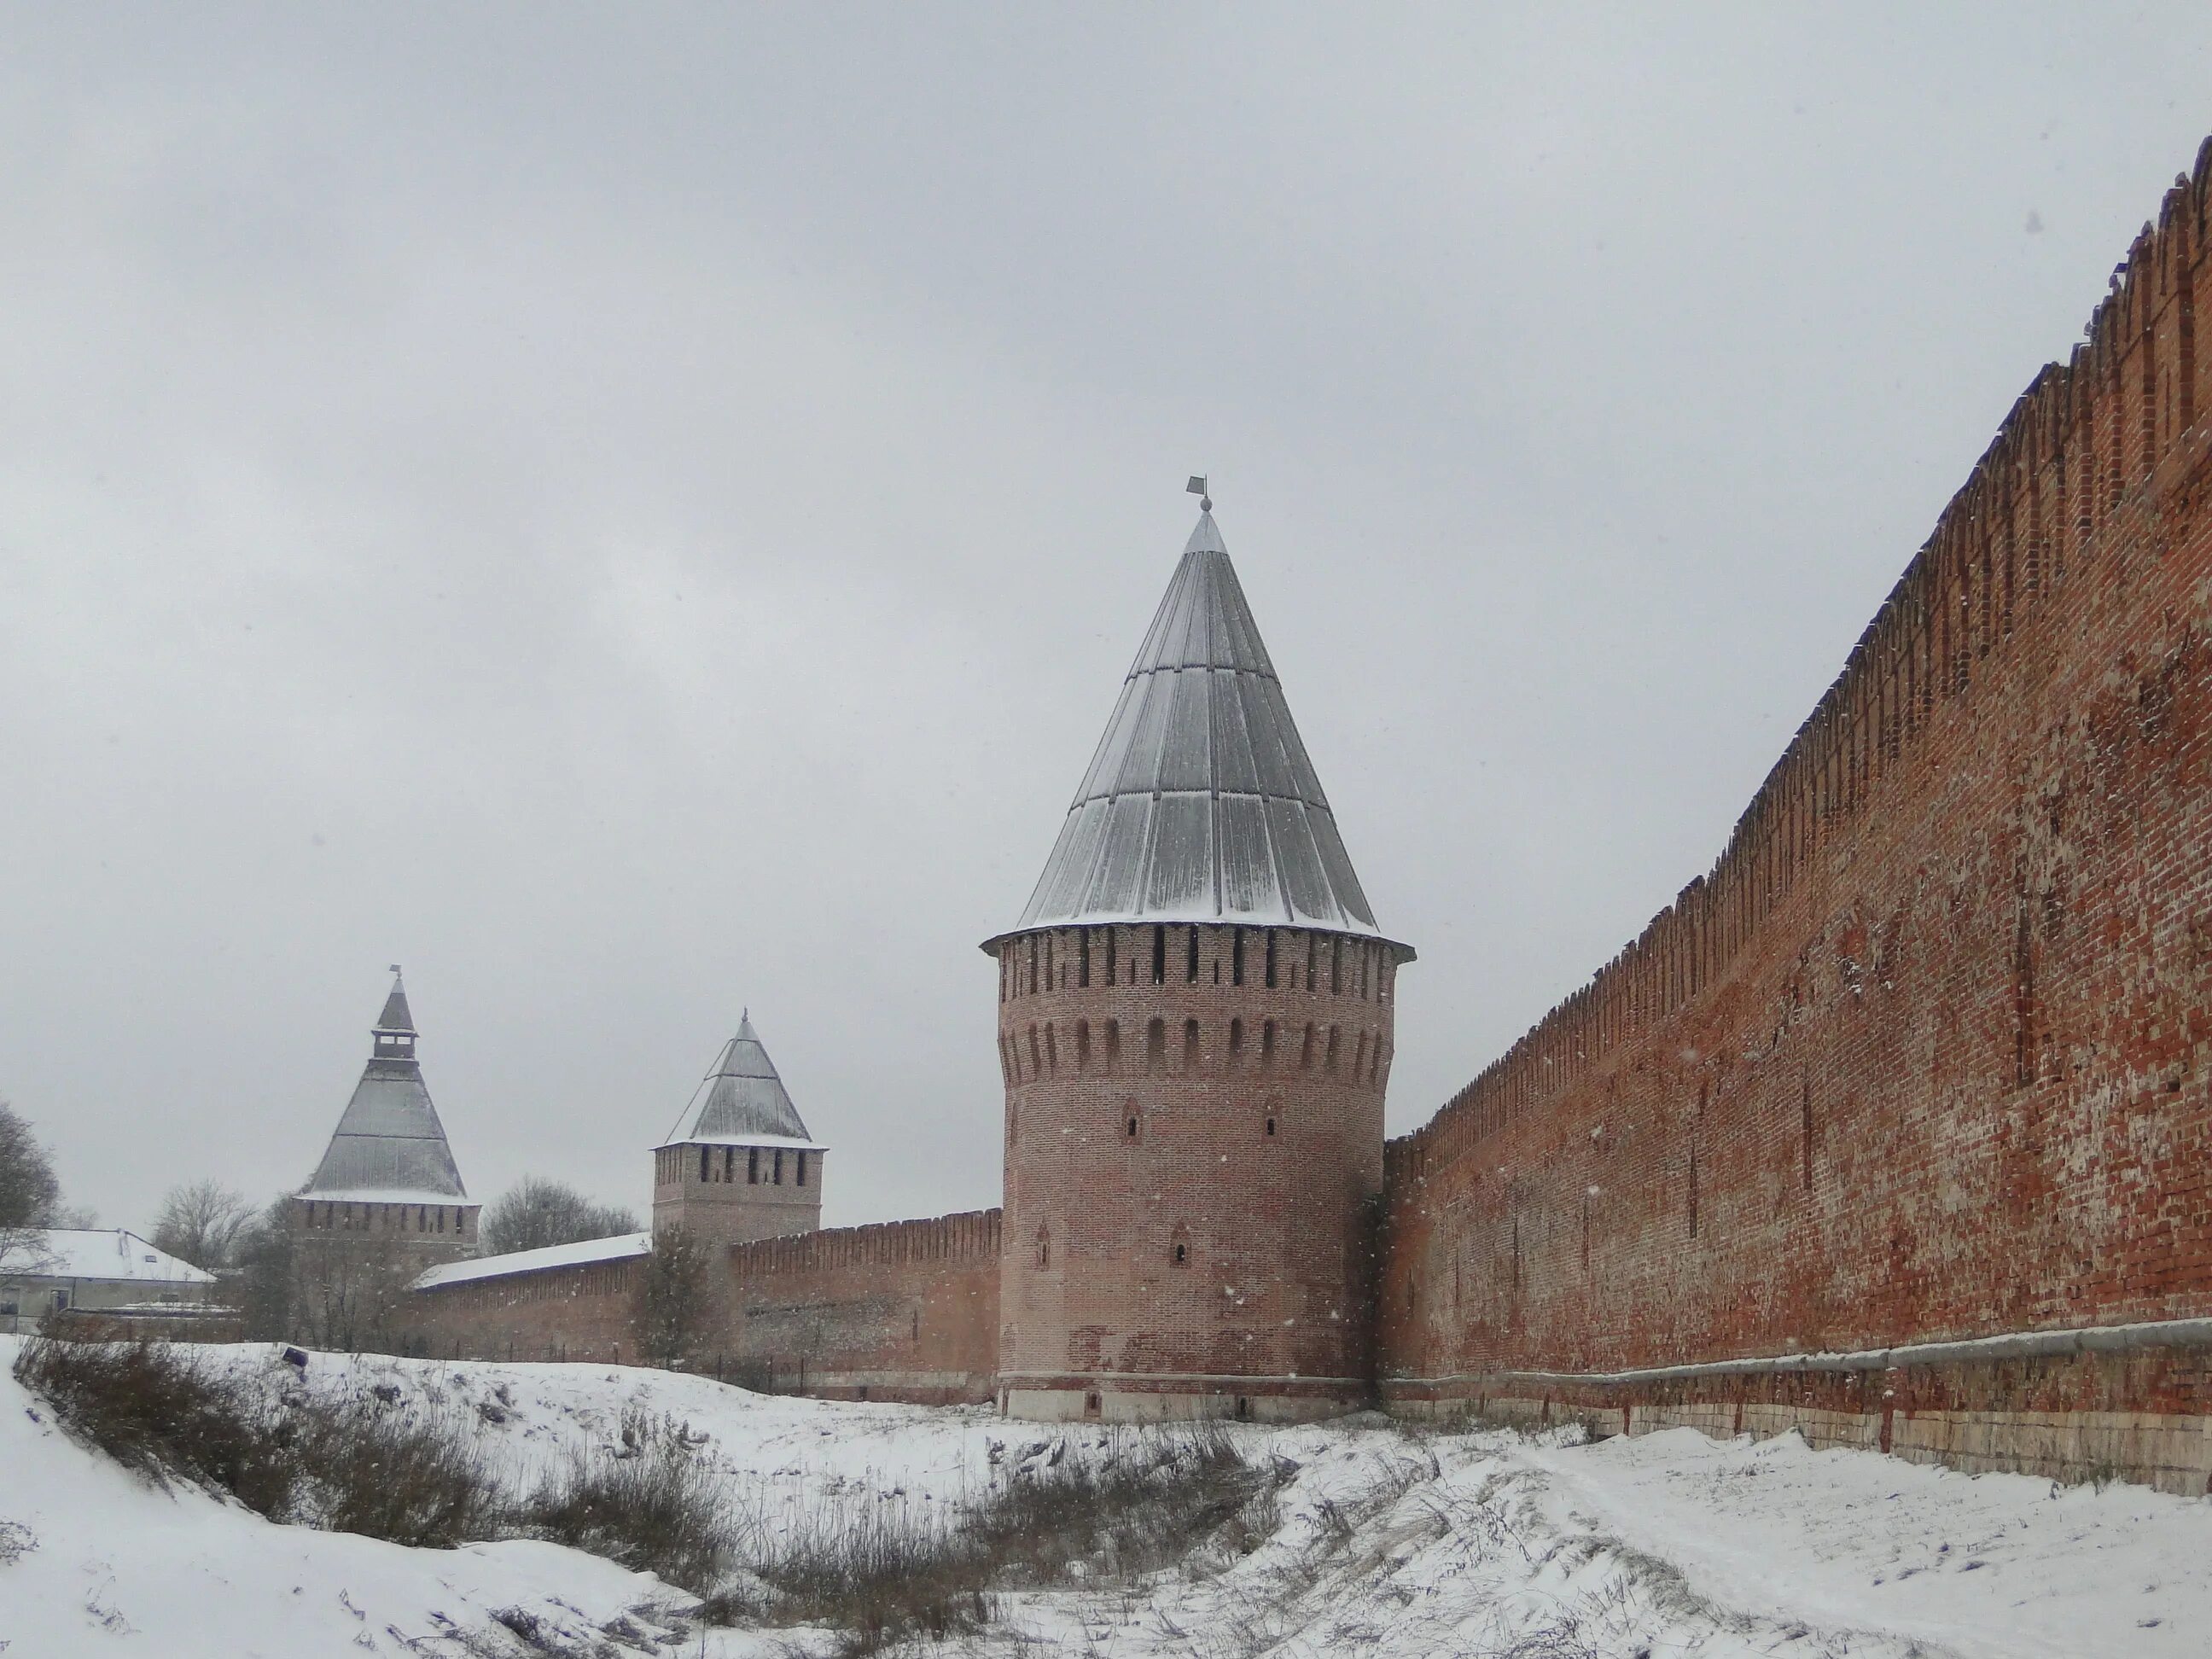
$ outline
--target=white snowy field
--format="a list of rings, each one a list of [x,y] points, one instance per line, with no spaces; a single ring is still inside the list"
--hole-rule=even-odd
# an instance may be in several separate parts
[[[1714,1443],[1686,1430],[1584,1446],[1489,1431],[1415,1436],[1370,1423],[1233,1431],[1249,1456],[1280,1459],[1279,1527],[1256,1550],[1099,1589],[1060,1589],[1000,1597],[1000,1620],[972,1647],[1107,1656],[1513,1656],[1515,1659],[1662,1659],[1673,1656],[2200,1656],[2212,1651],[2212,1504],[2118,1486],[2100,1492],[2010,1476],[1966,1477],[1853,1451],[1810,1452],[1798,1441]],[[18,1342],[0,1338],[0,1652],[13,1659],[114,1654],[196,1659],[353,1654],[659,1653],[716,1658],[833,1651],[829,1632],[679,1630],[691,1597],[592,1557],[543,1542],[501,1542],[437,1552],[274,1524],[196,1491],[160,1492],[70,1441],[8,1375]],[[615,1367],[410,1362],[315,1354],[307,1380],[319,1389],[370,1389],[465,1423],[504,1479],[519,1486],[577,1445],[611,1440],[632,1406],[684,1419],[748,1501],[770,1513],[827,1495],[843,1502],[957,1506],[1064,1443],[1060,1433],[974,1411],[770,1399],[687,1376]],[[273,1349],[207,1350],[225,1365],[281,1365]],[[1072,1429],[1060,1455],[1100,1455],[1103,1432]]]

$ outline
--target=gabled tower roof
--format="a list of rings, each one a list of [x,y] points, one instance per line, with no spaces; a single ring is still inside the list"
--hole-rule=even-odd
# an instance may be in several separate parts
[[[738,1031],[725,1046],[714,1066],[694,1094],[665,1146],[705,1141],[716,1144],[771,1143],[815,1146],[775,1066],[751,1024],[748,1010],[742,1014]]]
[[[1067,925],[1163,921],[1293,926],[1381,938],[1210,510],[1203,511],[1121,692],[1120,700],[1016,933]]]
[[[379,1202],[467,1202],[467,1195],[413,1050],[416,1034],[396,969],[394,982],[374,1031],[372,1053],[320,1164],[301,1196]]]

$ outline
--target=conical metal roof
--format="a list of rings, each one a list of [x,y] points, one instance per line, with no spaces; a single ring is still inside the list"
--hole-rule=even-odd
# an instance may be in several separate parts
[[[403,991],[396,981],[374,1030],[382,1036],[405,1032],[405,1054],[374,1049],[325,1154],[302,1195],[321,1199],[348,1198],[363,1201],[422,1202],[466,1201],[467,1196],[441,1122],[413,1054],[414,1030]]]
[[[814,1146],[774,1065],[744,1012],[737,1034],[726,1044],[715,1063],[692,1097],[666,1146],[702,1141],[718,1144],[764,1140]]]
[[[1381,937],[1210,510],[1203,511],[1122,689],[1119,702],[1030,902],[1012,932],[1079,924],[1198,921],[1304,927]]]

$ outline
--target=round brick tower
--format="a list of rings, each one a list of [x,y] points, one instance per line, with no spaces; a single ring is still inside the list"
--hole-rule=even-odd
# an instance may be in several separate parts
[[[1017,927],[986,943],[999,962],[999,1047],[1006,1092],[1000,1397],[1009,1413],[1037,1418],[1231,1415],[1276,1420],[1326,1415],[1359,1405],[1370,1394],[1370,1235],[1379,1189],[1396,969],[1413,954],[1376,928],[1207,506],[1192,535],[1036,890]]]

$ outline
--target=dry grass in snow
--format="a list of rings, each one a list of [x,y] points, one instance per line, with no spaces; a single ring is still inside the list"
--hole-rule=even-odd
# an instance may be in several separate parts
[[[2127,1487],[2062,1489],[2018,1477],[1969,1478],[1858,1452],[1811,1452],[1796,1441],[1714,1443],[1685,1431],[1589,1445],[1493,1431],[1413,1434],[1371,1419],[1287,1431],[1237,1425],[1168,1435],[1011,1423],[984,1412],[769,1399],[690,1377],[611,1367],[437,1364],[314,1354],[302,1376],[266,1347],[198,1352],[205,1395],[180,1395],[168,1425],[119,1416],[106,1436],[62,1429],[52,1403],[0,1379],[0,1645],[6,1656],[109,1651],[188,1659],[263,1654],[823,1656],[893,1651],[1152,1656],[1467,1656],[1468,1659],[1719,1659],[1725,1656],[2195,1656],[2212,1624],[2212,1506]],[[253,1473],[263,1453],[219,1426],[189,1458],[146,1449],[198,1425],[228,1391],[294,1424],[380,1423],[394,1440],[301,1455],[283,1480]],[[495,1534],[442,1549],[381,1541],[437,1515],[438,1469],[467,1472],[485,1506],[418,1534],[427,1540]]]

